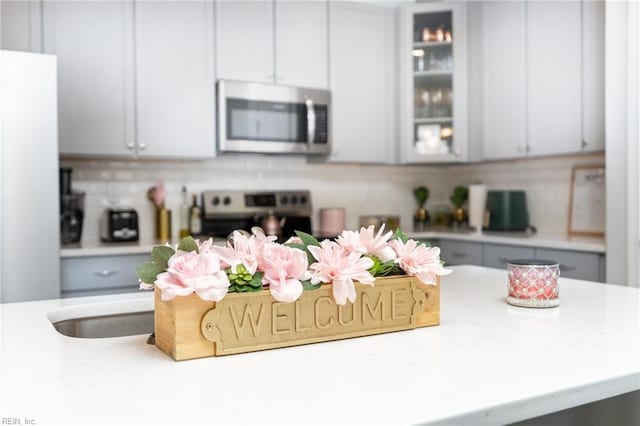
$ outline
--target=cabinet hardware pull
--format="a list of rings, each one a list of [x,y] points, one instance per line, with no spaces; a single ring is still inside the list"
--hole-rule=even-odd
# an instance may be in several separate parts
[[[467,255],[466,253],[453,251],[452,254],[455,257],[466,257]]]
[[[279,80],[283,80],[284,79],[284,75],[282,73],[278,73],[277,75],[277,79]]]
[[[141,151],[144,151],[146,149],[146,145],[143,141],[141,144],[140,142],[138,146]]]
[[[104,270],[100,271],[96,271],[93,275],[101,277],[109,277],[118,274],[118,271],[116,270]]]
[[[126,144],[127,149],[132,150],[134,149],[135,145],[133,142],[130,142]]]
[[[461,155],[461,151],[459,149],[455,149],[453,153],[454,153],[454,155],[459,157]]]
[[[588,144],[584,139],[583,141],[582,139],[581,146],[583,150],[587,148],[586,147],[588,146]]]
[[[560,271],[572,271],[576,270],[576,267],[574,266],[562,264],[560,264],[559,267]]]

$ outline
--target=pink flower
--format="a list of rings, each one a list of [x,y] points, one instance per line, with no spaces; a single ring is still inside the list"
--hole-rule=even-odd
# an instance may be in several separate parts
[[[377,234],[374,235],[374,226],[372,225],[367,228],[362,227],[360,231],[345,231],[338,237],[337,242],[351,252],[355,252],[361,254],[368,254],[376,256],[382,262],[396,259],[396,253],[387,241],[391,238],[392,232],[390,231],[383,235],[384,227],[383,223]]]
[[[436,285],[437,276],[442,276],[451,273],[452,271],[444,268],[439,258],[440,250],[438,247],[429,247],[414,240],[410,239],[405,243],[399,240],[394,240],[390,243],[397,254],[397,258],[395,261],[408,275],[417,277],[423,284],[430,285]]]
[[[360,253],[355,252],[351,252],[344,247],[335,242],[325,240],[320,243],[320,247],[316,246],[308,246],[308,249],[317,261],[310,266],[312,273],[311,281],[313,284],[324,283],[332,283],[332,289],[334,298],[337,304],[342,305],[346,304],[347,299],[353,303],[357,297],[353,280],[356,280],[364,284],[374,285],[374,277],[367,271],[375,264],[370,258],[362,257]]]
[[[227,275],[220,267],[220,258],[214,253],[203,253],[178,251],[169,259],[167,271],[158,275],[154,284],[162,291],[162,300],[170,300],[177,296],[187,296],[195,291],[203,300],[220,301],[226,294],[230,285]]]
[[[263,284],[268,284],[272,295],[277,301],[284,302],[293,302],[301,296],[303,291],[301,280],[307,280],[310,276],[308,269],[308,259],[306,254],[302,250],[290,248],[285,246],[273,243],[264,244],[260,265],[260,269],[264,272],[263,280]]]
[[[270,243],[276,239],[276,237],[268,237],[263,234],[265,233],[248,236],[238,231],[234,231],[232,235],[232,241],[227,242],[227,247],[214,247],[210,249],[219,256],[223,262],[224,269],[231,267],[232,273],[237,273],[237,266],[241,264],[245,266],[249,274],[253,275],[257,270],[262,249],[265,244]]]

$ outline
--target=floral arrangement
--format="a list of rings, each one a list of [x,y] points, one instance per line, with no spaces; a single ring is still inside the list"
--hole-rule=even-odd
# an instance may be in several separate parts
[[[311,235],[301,232],[284,244],[278,244],[275,237],[266,236],[260,228],[254,228],[251,235],[236,230],[225,246],[214,246],[211,239],[201,242],[189,237],[184,238],[177,247],[173,248],[168,245],[154,247],[151,254],[152,261],[138,266],[137,271],[141,289],[160,288],[162,300],[170,300],[177,296],[186,296],[195,293],[204,300],[219,301],[229,292],[250,292],[268,289],[275,300],[283,302],[295,302],[304,291],[317,289],[323,284],[331,284],[333,296],[337,304],[345,305],[348,300],[353,303],[356,299],[355,281],[374,286],[375,277],[402,275],[414,276],[425,285],[435,285],[437,276],[449,274],[450,270],[445,269],[439,257],[440,249],[408,238],[400,231],[384,233],[384,224],[375,234],[373,225],[356,231],[344,231],[335,241],[325,240],[320,242]]]

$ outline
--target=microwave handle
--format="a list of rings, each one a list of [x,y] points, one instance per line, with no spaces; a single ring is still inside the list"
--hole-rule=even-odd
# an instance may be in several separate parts
[[[314,104],[312,99],[306,99],[305,103],[307,110],[307,142],[312,145],[315,141],[316,125],[316,117]]]

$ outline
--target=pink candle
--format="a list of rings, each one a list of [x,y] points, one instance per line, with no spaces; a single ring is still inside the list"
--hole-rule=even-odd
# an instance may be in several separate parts
[[[508,293],[507,302],[512,305],[528,307],[554,307],[559,305],[559,288],[558,284],[559,270],[559,265],[556,261],[544,260],[518,259],[518,260],[508,260]]]

